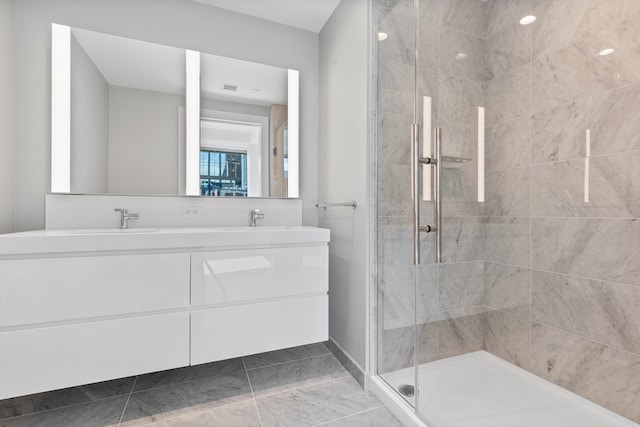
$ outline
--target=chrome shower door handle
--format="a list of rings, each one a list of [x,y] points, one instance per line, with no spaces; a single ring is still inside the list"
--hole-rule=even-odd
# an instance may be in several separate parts
[[[418,184],[420,160],[418,134],[419,136],[419,124],[413,123],[411,126],[411,195],[413,203],[412,216],[412,265],[419,265],[420,261],[420,232],[419,219],[420,209],[419,188]]]
[[[440,263],[442,258],[441,253],[441,220],[442,204],[441,200],[442,154],[442,147],[441,128],[434,128],[435,154],[433,158],[421,158],[419,153],[418,136],[419,125],[415,123],[411,125],[411,191],[413,204],[412,215],[412,265],[419,265],[420,261],[420,235],[422,232],[431,233],[435,233],[435,262]],[[418,182],[420,166],[426,167],[435,166],[435,175],[433,196],[435,225],[430,225],[420,226],[420,199]]]
[[[434,128],[435,154],[436,162],[435,166],[436,170],[434,197],[434,206],[435,228],[436,233],[435,238],[435,263],[441,263],[442,253],[441,247],[442,239],[442,226],[441,222],[442,208],[442,197],[441,193],[442,171],[442,128]]]

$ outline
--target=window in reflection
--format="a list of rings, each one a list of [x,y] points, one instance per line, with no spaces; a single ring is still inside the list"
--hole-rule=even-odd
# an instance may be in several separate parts
[[[247,186],[247,153],[224,152],[220,151],[200,150],[200,194],[203,196],[236,196],[245,197],[248,195]]]

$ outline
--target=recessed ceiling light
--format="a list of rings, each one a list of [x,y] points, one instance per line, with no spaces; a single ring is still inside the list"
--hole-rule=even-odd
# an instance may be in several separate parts
[[[518,22],[522,25],[528,25],[532,23],[537,19],[536,17],[532,15],[529,15],[524,17]]]
[[[378,35],[378,39],[379,41],[383,41],[387,39],[388,38],[388,34],[383,32],[379,32]]]
[[[599,53],[600,56],[604,56],[609,55],[615,52],[615,49],[611,48],[608,48],[601,50]]]
[[[455,59],[460,60],[465,59],[467,56],[467,54],[463,53],[458,53],[455,55]]]

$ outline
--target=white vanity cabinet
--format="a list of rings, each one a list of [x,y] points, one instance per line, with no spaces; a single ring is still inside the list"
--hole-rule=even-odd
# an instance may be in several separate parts
[[[193,253],[191,259],[191,302],[192,306],[191,329],[191,364],[197,364],[328,340],[328,248],[325,244],[320,246],[290,247]]]
[[[183,366],[189,364],[189,253],[161,254],[106,255],[0,260],[0,399],[8,397],[61,388]]]
[[[0,399],[236,357],[328,340],[328,230],[306,227],[269,228],[257,229],[241,228],[169,229],[118,235],[106,232],[81,230],[27,232],[0,236]]]

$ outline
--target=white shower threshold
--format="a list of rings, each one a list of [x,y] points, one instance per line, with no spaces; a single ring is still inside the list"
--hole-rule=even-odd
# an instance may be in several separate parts
[[[573,393],[507,362],[485,351],[484,350],[419,365],[419,395],[418,412],[427,423],[421,422],[409,405],[392,390],[404,384],[413,384],[415,371],[413,367],[385,374],[381,377],[372,378],[371,389],[405,425],[440,427],[640,427],[635,423]],[[415,397],[408,402],[414,404]]]

